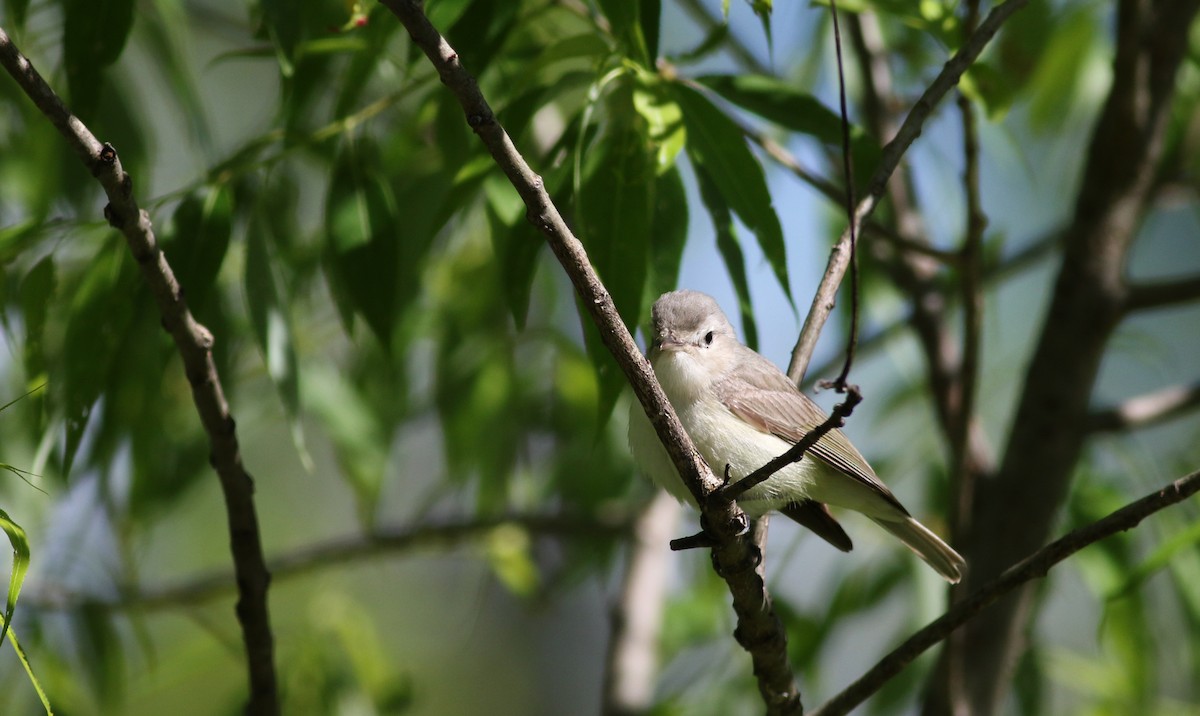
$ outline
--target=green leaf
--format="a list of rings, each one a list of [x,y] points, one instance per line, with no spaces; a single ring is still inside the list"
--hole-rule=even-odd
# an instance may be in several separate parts
[[[24,30],[30,0],[5,0],[5,5],[11,26],[19,32]]]
[[[640,320],[649,270],[652,220],[655,189],[654,147],[647,134],[646,125],[632,109],[632,86],[626,85],[615,90],[609,99],[612,125],[594,144],[595,149],[588,158],[586,175],[577,200],[577,227],[590,259],[605,284],[627,328],[635,331]],[[624,378],[597,333],[587,344],[601,379],[601,417],[609,414],[624,384]],[[594,333],[589,316],[581,315],[589,336]]]
[[[578,229],[592,263],[603,280],[627,326],[636,327],[639,321],[650,255],[652,206],[655,184],[652,146],[642,126],[620,123],[599,139],[595,145],[602,154],[594,159],[577,199]]]
[[[502,288],[511,314],[518,329],[523,330],[526,323],[539,251],[545,244],[543,237],[525,218],[526,206],[505,177],[493,174],[485,180],[484,187],[494,251],[500,268]],[[552,191],[547,178],[547,190]]]
[[[164,240],[164,250],[170,261],[178,281],[185,291],[189,305],[196,312],[202,311],[215,283],[229,246],[232,230],[232,196],[228,186],[221,185],[188,194],[178,205],[172,219],[173,232]]]
[[[757,329],[752,306],[744,258],[731,212],[712,178],[702,166],[697,165],[695,171],[702,200],[714,224],[717,246],[735,289],[739,303],[739,311],[742,319],[745,342],[751,348],[757,350]]]
[[[272,259],[267,241],[268,230],[261,226],[255,226],[247,235],[244,281],[249,314],[254,335],[263,356],[267,373],[279,393],[290,422],[291,432],[302,463],[310,470],[312,463],[307,451],[299,417],[299,379],[294,337],[287,302],[280,288],[272,268]],[[258,216],[255,221],[260,223],[270,219]]]
[[[416,292],[420,255],[405,256],[410,260],[402,261],[401,252],[421,251],[410,238],[401,236],[397,208],[391,188],[370,163],[371,148],[350,143],[337,159],[330,181],[325,218],[327,245],[332,254],[331,264],[336,281],[335,294],[344,311],[362,316],[385,350],[390,350],[399,296],[401,292]]]
[[[64,340],[63,355],[68,356],[87,356],[88,360],[64,360],[62,380],[51,384],[54,401],[62,406],[66,430],[62,474],[68,475],[96,399],[111,385],[116,357],[124,350],[124,340],[134,319],[137,300],[149,297],[138,291],[141,287],[132,262],[126,267],[126,249],[116,235],[110,235],[106,243],[92,258],[82,276],[76,279]]]
[[[638,73],[638,82],[633,91],[633,107],[648,125],[648,136],[655,147],[656,173],[662,174],[675,164],[676,157],[685,144],[686,140],[681,108],[672,98],[665,84],[649,73]]]
[[[66,0],[64,7],[63,30],[63,59],[73,112],[86,120],[92,116],[101,98],[104,71],[120,57],[133,24],[133,0]]]
[[[308,368],[303,375],[305,406],[322,420],[326,433],[333,444],[338,464],[354,492],[361,522],[368,527],[373,525],[381,485],[386,472],[390,430],[382,425],[367,397],[341,373],[331,368],[316,369]]]
[[[8,632],[15,606],[30,560],[30,548],[25,531],[2,510],[0,510],[0,527],[6,534],[13,549],[13,560],[2,627],[0,631],[0,645]]]
[[[970,99],[982,105],[989,120],[995,122],[1004,118],[1014,101],[1014,90],[1007,77],[993,66],[983,61],[978,61],[965,72],[959,84],[960,91]]]
[[[611,28],[612,35],[625,44],[629,56],[646,67],[652,66],[650,61],[651,57],[641,23],[642,13],[640,6],[644,0],[599,0],[599,5]],[[657,24],[653,29],[657,32]]]
[[[39,261],[22,280],[19,291],[20,305],[25,328],[25,342],[23,348],[23,354],[25,371],[27,376],[40,376],[46,373],[46,359],[43,342],[47,314],[51,299],[57,288],[57,275],[55,262],[52,253]]]
[[[296,48],[301,36],[302,15],[298,10],[295,4],[286,0],[262,0],[263,25],[275,49],[281,72],[284,77],[290,77],[294,73],[295,67]]]
[[[662,13],[661,0],[640,0],[639,5],[640,16],[639,20],[649,60],[654,60],[658,57],[661,17]]]
[[[727,100],[784,128],[810,136],[826,144],[840,148],[842,144],[842,121],[839,113],[827,107],[812,95],[774,77],[750,74],[746,75],[707,75],[697,80],[715,91]],[[879,143],[859,127],[852,125],[850,133],[853,168],[858,182],[865,181],[878,163],[881,151]]]
[[[488,562],[495,574],[506,587],[515,594],[522,596],[531,596],[535,591],[540,581],[540,575],[531,554],[531,542],[528,532],[519,526],[510,524],[496,527],[487,536],[485,543]]]
[[[650,240],[650,277],[648,282],[652,300],[663,293],[672,290],[676,287],[688,230],[689,214],[685,187],[678,167],[671,167],[656,181]]]
[[[677,83],[674,87],[676,98],[683,110],[683,116],[688,135],[687,150],[692,162],[706,172],[725,201],[747,227],[754,232],[759,245],[789,300],[792,296],[786,262],[786,252],[781,224],[773,207],[763,168],[748,147],[740,129],[733,121],[696,90]]]

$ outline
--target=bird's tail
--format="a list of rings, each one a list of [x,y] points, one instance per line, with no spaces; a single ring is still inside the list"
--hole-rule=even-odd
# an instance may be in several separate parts
[[[965,560],[953,549],[926,527],[912,517],[906,516],[899,520],[893,521],[872,517],[874,521],[901,541],[950,583],[959,583],[966,566]]]

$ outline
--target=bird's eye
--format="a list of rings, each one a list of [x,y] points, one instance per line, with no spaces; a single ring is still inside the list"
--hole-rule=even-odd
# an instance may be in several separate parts
[[[713,331],[710,331],[705,334],[704,339],[705,345],[711,345],[714,339],[714,335]]]

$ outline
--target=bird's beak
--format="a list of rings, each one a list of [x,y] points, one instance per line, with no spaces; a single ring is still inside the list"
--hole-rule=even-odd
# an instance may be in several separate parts
[[[659,337],[656,343],[659,351],[672,351],[681,349],[684,345],[684,342],[680,340],[672,333],[668,333]]]

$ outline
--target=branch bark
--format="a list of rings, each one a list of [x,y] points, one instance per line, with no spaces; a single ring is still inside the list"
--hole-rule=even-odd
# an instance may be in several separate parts
[[[1095,522],[1071,532],[1014,565],[957,603],[944,614],[911,636],[846,689],[812,712],[809,716],[841,716],[862,703],[926,650],[944,639],[1001,597],[1037,578],[1045,577],[1052,567],[1084,548],[1100,540],[1135,527],[1144,519],[1154,513],[1184,500],[1200,491],[1200,470],[1181,478]]]
[[[1122,315],[1126,297],[1123,275],[1125,255],[1142,217],[1162,151],[1176,71],[1184,55],[1198,0],[1123,0],[1117,12],[1117,47],[1112,88],[1092,135],[1076,205],[1051,303],[1026,375],[1002,461],[994,479],[980,481],[971,530],[962,546],[971,568],[964,585],[968,591],[991,580],[1045,539],[1064,499],[1085,438],[1090,395],[1107,342]],[[963,651],[970,654],[966,677],[972,712],[985,716],[994,712],[1008,689],[1032,612],[1034,591],[1025,587],[967,626]]]
[[[1132,285],[1127,289],[1125,310],[1131,312],[1168,307],[1182,303],[1200,300],[1200,276],[1176,280]]]
[[[62,101],[0,27],[0,62],[42,113],[56,127],[92,175],[100,182],[110,202],[103,212],[109,223],[123,234],[158,307],[164,327],[171,336],[180,355],[198,413],[210,442],[210,461],[218,475],[223,492],[239,596],[236,608],[247,658],[250,694],[246,712],[256,714],[278,714],[279,707],[272,634],[266,597],[270,578],[265,563],[253,496],[253,482],[242,462],[234,423],[212,355],[213,335],[192,316],[173,272],[158,245],[148,214],[139,208],[132,191],[132,178],[123,170],[117,153],[109,144],[101,144],[88,128],[68,111]]]
[[[495,116],[473,78],[462,65],[456,52],[430,23],[418,0],[382,0],[382,4],[395,14],[463,108],[467,121],[525,202],[528,219],[545,235],[547,242],[568,275],[608,349],[612,353],[701,510],[709,535],[714,539],[713,564],[729,586],[739,623],[734,635],[751,656],[758,687],[769,714],[792,714],[801,712],[800,695],[788,663],[785,632],[755,566],[757,558],[743,531],[748,520],[734,502],[719,495],[721,484],[701,458],[682,427],[645,357],[641,354],[617,312],[610,295],[591,266],[583,246],[572,233],[542,185],[541,178],[528,166]]]

